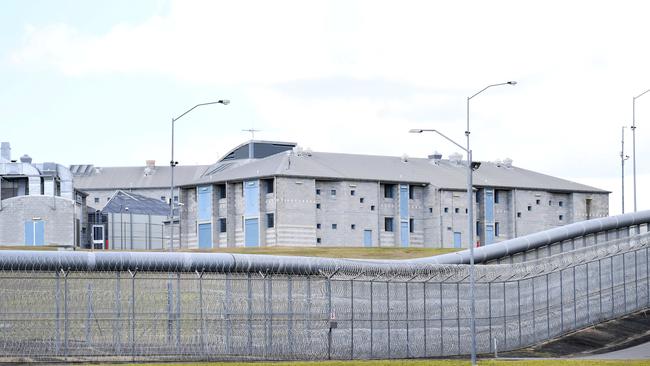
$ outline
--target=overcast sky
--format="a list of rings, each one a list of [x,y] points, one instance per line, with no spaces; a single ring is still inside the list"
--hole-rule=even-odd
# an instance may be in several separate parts
[[[432,134],[408,134],[410,128],[436,128],[464,144],[466,98],[490,84],[516,80],[518,85],[491,88],[471,101],[471,137],[475,160],[513,159],[515,165],[613,191],[609,205],[612,214],[621,212],[621,127],[626,125],[626,155],[632,155],[632,98],[650,88],[649,3],[645,1],[273,1],[86,1],[6,1],[0,4],[0,106],[2,125],[0,140],[11,142],[13,155],[30,154],[36,162],[55,161],[66,165],[88,163],[102,166],[143,165],[146,158],[168,165],[170,150],[170,120],[195,104],[225,98],[232,100],[230,106],[216,105],[197,109],[176,123],[176,156],[181,164],[208,164],[251,136],[241,129],[260,129],[255,138],[296,142],[316,151],[423,157],[436,150],[447,156],[459,149]],[[650,92],[636,101],[638,200],[639,210],[650,206],[650,164]],[[626,211],[632,210],[632,159],[626,165]]]

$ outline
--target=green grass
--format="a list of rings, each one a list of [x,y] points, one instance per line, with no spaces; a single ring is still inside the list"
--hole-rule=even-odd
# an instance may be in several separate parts
[[[469,360],[382,360],[360,361],[331,361],[291,362],[225,362],[203,363],[181,363],[149,364],[159,366],[188,366],[192,365],[201,366],[351,366],[356,365],[399,366],[464,366],[469,365]],[[563,366],[613,366],[618,365],[635,366],[650,365],[650,360],[561,360],[555,359],[553,360],[480,360],[477,365],[484,366],[552,366],[556,365]],[[131,366],[141,366],[146,364],[134,364]]]

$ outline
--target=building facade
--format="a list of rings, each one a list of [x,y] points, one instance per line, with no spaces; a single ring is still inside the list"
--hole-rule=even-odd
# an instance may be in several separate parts
[[[312,152],[295,148],[256,158],[246,157],[245,161],[234,164],[232,160],[223,159],[207,169],[203,177],[183,186],[180,193],[181,209],[181,242],[184,247],[211,248],[237,246],[364,246],[467,247],[468,228],[467,223],[466,163],[455,156],[446,161],[437,155],[424,159]],[[473,230],[479,245],[486,245],[503,240],[574,222],[608,215],[608,192],[592,187],[516,167],[507,161],[502,163],[484,162],[474,174],[475,185],[472,200],[476,214]],[[251,140],[250,144],[264,144]]]

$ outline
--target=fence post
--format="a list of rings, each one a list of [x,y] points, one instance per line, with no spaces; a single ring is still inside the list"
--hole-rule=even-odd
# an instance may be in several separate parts
[[[350,281],[350,347],[351,345],[350,354],[351,361],[354,357],[354,281],[352,278]]]
[[[649,259],[648,250],[647,246],[645,249],[646,255],[646,277],[647,291],[646,293],[647,305],[650,305],[650,270],[649,272],[650,267],[648,259]],[[640,225],[639,227],[639,235],[640,233]]]
[[[131,276],[132,291],[131,296],[131,317],[130,321],[131,329],[130,335],[131,341],[131,353],[133,358],[135,355],[135,277],[137,273],[137,266],[133,272],[129,269],[128,271]]]
[[[532,296],[532,308],[533,306],[532,319],[533,338],[533,342],[537,341],[536,332],[536,308],[535,287],[535,279],[537,278],[536,276],[531,278]]]
[[[390,288],[389,284],[390,284],[389,280],[387,278],[386,285],[387,293],[386,297],[387,309],[387,334],[388,354],[388,358],[390,358],[391,354],[391,337],[390,316]]]
[[[634,252],[635,272],[635,310],[638,309],[638,271],[637,252],[639,250],[635,250]]]
[[[230,317],[231,307],[231,290],[232,292],[231,286],[232,286],[230,273],[226,273],[225,278],[225,293],[224,310],[224,314],[226,325],[226,354],[232,354],[232,342],[231,338],[232,334],[232,326]]]
[[[518,344],[520,348],[522,344],[522,340],[521,319],[521,303],[520,284],[521,280],[517,279],[517,298],[518,318]]]
[[[614,271],[613,260],[613,256],[611,256],[610,259],[610,275],[611,287],[610,285],[611,291],[611,318],[615,317],[614,316]]]
[[[56,272],[55,270],[56,280],[55,300],[56,304],[56,344],[55,348],[58,355],[60,352],[61,339],[60,320],[60,275],[58,269]]]
[[[577,329],[577,301],[576,281],[577,283],[576,276],[576,266],[574,265],[572,269],[573,274],[572,278],[573,282],[573,305],[574,319],[574,323],[573,330]]]
[[[120,282],[121,282],[119,269],[116,273],[116,278],[115,301],[115,309],[116,313],[115,328],[114,334],[115,340],[116,352],[119,354],[121,351],[121,289]]]
[[[622,256],[623,264],[623,268],[622,266],[623,272],[623,290],[624,308],[624,313],[628,312],[627,311],[627,304],[626,277],[626,269],[625,252],[623,252]]]
[[[444,336],[443,329],[443,297],[442,286],[442,282],[440,282],[439,285],[439,294],[440,316],[440,356],[444,356],[444,339],[443,334]]]
[[[89,281],[87,284],[87,312],[85,332],[86,343],[87,347],[91,346],[91,330],[92,308],[92,283]]]
[[[503,284],[503,311],[504,317],[503,315],[504,336],[504,350],[507,349],[507,316],[506,295],[506,288],[507,290],[506,282],[508,281],[504,281]]]
[[[287,325],[288,329],[287,336],[289,349],[293,347],[293,310],[292,279],[291,275],[287,275],[287,299],[288,305],[287,303],[288,320]]]
[[[248,317],[248,336],[247,343],[248,355],[252,355],[252,303],[253,299],[252,292],[251,273],[249,271],[247,274],[247,297],[248,307],[247,311]]]
[[[370,280],[370,315],[369,313],[370,319],[370,358],[372,359],[374,358],[373,354],[373,350],[374,326],[374,306],[373,301],[374,303],[373,295],[374,297],[373,291],[374,279]]]
[[[460,341],[460,306],[459,283],[457,280],[456,285],[456,298],[457,302],[456,307],[457,312],[456,316],[457,326],[457,351],[459,355],[461,354]]]
[[[410,341],[409,336],[409,328],[410,330],[409,323],[409,283],[408,280],[405,284],[405,295],[406,317],[406,352],[407,358],[410,358],[410,349],[409,345]]]
[[[68,289],[67,278],[70,270],[65,271],[64,272],[62,268],[62,272],[64,277],[64,357],[68,358],[67,357],[68,349],[68,311],[67,307],[68,303]]]
[[[177,349],[180,354],[181,350],[181,273],[177,271],[176,275],[177,279],[176,308],[176,323],[177,327],[176,332],[176,337]]]
[[[598,318],[599,320],[603,318],[602,301],[602,294],[603,290],[602,286],[601,267],[601,263],[602,259],[598,259],[598,286],[599,292],[598,290],[599,298],[599,309]]]
[[[204,269],[199,273],[196,269],[195,272],[198,278],[199,290],[199,298],[200,332],[200,340],[201,352],[204,356],[206,352],[205,347],[204,324],[203,303],[203,297],[202,278],[204,274]]]
[[[333,316],[332,311],[332,299],[331,282],[331,278],[329,275],[326,280],[326,288],[328,300],[328,308],[327,306],[329,319],[328,330],[328,343],[327,352],[328,360],[331,360],[332,335],[332,320]]]
[[[492,281],[488,282],[488,320],[489,324],[488,325],[488,329],[489,335],[488,340],[490,351],[492,351],[492,344],[491,339],[492,341],[492,306],[491,289]]]
[[[564,330],[564,307],[563,288],[563,270],[565,269],[560,269],[560,287],[561,295],[560,297],[561,301],[560,308],[561,328],[560,332],[561,334]]]
[[[550,311],[549,282],[549,275],[548,273],[545,275],[546,279],[546,310],[547,330],[547,338],[550,338]]]
[[[273,314],[274,316],[273,309],[273,280],[271,275],[268,275],[268,285],[269,289],[268,293],[269,319],[269,348],[271,352],[272,354],[273,352]]]
[[[170,347],[173,340],[173,288],[171,280],[171,272],[169,275],[170,278],[167,282],[167,314],[168,318],[167,325],[167,333],[168,343]]]

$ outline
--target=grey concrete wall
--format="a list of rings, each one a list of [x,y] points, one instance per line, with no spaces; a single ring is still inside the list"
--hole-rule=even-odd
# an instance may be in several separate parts
[[[46,245],[74,245],[75,233],[75,212],[77,208],[75,202],[66,198],[47,196],[21,196],[3,200],[0,212],[0,245],[25,245],[24,222],[39,218],[44,221],[44,239]]]
[[[88,194],[87,201],[87,205],[95,209],[101,210],[116,191],[116,189],[98,190],[89,190],[79,189]],[[170,188],[154,188],[150,189],[132,188],[121,189],[127,192],[131,192],[155,199],[160,199],[163,195],[167,200],[169,197]],[[179,190],[177,187],[175,195],[179,195]],[[98,202],[94,202],[97,197]]]

